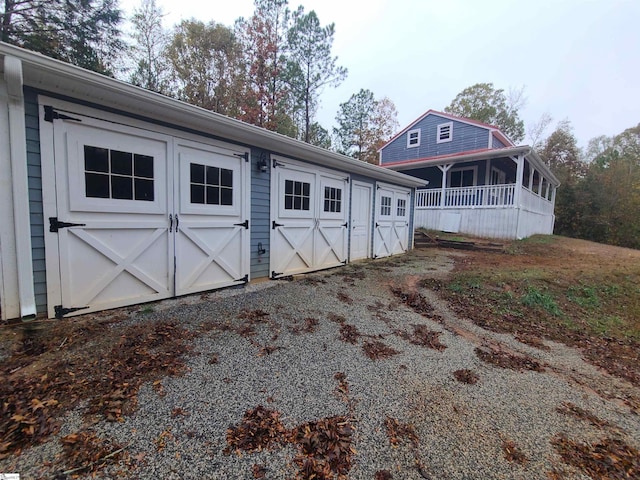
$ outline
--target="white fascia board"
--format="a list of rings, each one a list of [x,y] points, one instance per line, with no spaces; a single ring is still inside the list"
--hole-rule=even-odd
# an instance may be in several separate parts
[[[274,153],[293,157],[353,173],[410,187],[421,187],[425,183],[409,176],[373,165],[293,139],[289,137],[182,102],[109,77],[105,76],[29,51],[0,42],[0,56],[9,55],[22,59],[25,85],[42,90],[118,110],[124,112],[191,129],[245,145],[267,149]]]

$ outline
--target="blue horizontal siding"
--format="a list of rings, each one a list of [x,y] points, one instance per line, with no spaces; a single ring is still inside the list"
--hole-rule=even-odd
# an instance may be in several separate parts
[[[382,164],[399,161],[453,154],[462,152],[483,149],[487,149],[489,144],[489,129],[453,120],[434,114],[429,114],[382,149]],[[450,142],[437,143],[437,125],[453,122],[452,138]],[[407,149],[407,138],[408,132],[420,128],[421,135],[420,146]]]
[[[270,182],[271,168],[267,169],[267,172],[261,172],[258,167],[258,163],[262,155],[268,156],[268,152],[258,148],[252,148],[251,153],[251,219],[250,228],[251,232],[250,245],[250,274],[252,279],[269,277],[270,233]],[[258,253],[258,245],[260,242],[267,253],[260,255]]]
[[[500,148],[504,148],[507,146],[499,140],[494,136],[492,139],[492,148],[496,149]]]

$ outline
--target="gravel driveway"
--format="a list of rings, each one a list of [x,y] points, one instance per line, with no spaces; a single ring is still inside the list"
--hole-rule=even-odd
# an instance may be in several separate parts
[[[554,442],[563,437],[593,443],[605,438],[617,438],[637,448],[640,444],[640,417],[620,401],[603,399],[596,391],[633,388],[583,362],[578,351],[547,342],[545,350],[518,343],[513,337],[489,332],[453,315],[434,293],[417,287],[418,279],[447,274],[457,253],[430,249],[387,260],[365,262],[285,281],[260,282],[243,290],[228,290],[159,303],[146,316],[131,314],[126,323],[175,319],[196,332],[186,374],[141,388],[136,412],[120,422],[99,421],[90,427],[100,436],[126,446],[127,462],[113,464],[98,473],[97,478],[173,479],[280,479],[303,478],[301,456],[305,434],[310,439],[323,420],[341,425],[343,474],[350,479],[505,479],[590,478],[564,463]],[[79,429],[86,420],[80,408],[65,417],[61,432],[48,442],[0,463],[0,472],[19,471],[24,479],[48,475],[46,465],[62,450],[57,439]],[[270,440],[248,449],[228,440],[242,435],[246,412],[264,413],[282,429]]]

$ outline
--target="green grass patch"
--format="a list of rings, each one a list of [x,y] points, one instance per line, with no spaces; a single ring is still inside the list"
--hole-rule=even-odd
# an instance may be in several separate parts
[[[579,285],[581,286],[570,286],[567,293],[568,300],[584,308],[593,309],[600,306],[600,299],[595,287]]]
[[[534,308],[540,308],[553,315],[558,316],[562,315],[562,311],[561,311],[552,295],[533,286],[529,286],[526,293],[520,298],[523,305]]]

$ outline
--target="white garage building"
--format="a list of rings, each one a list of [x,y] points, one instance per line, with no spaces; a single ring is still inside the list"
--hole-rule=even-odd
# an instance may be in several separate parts
[[[357,259],[383,257],[410,249],[415,190],[424,181],[346,157],[170,98],[0,42],[0,256],[0,303],[2,320],[40,314],[59,318],[240,284],[262,277],[277,278],[341,265]]]

